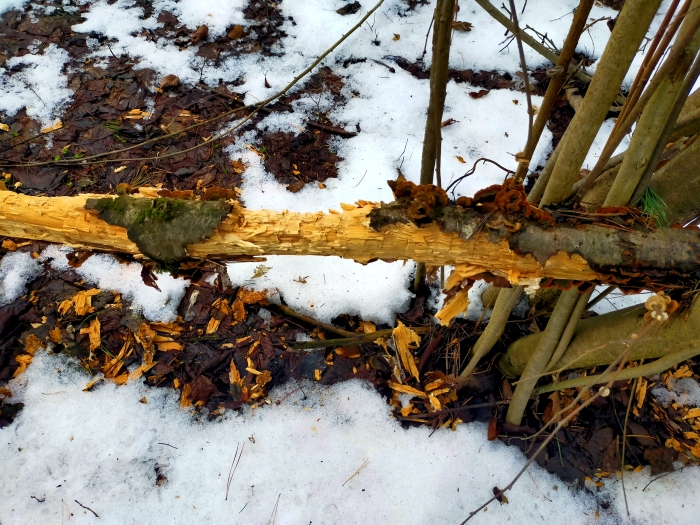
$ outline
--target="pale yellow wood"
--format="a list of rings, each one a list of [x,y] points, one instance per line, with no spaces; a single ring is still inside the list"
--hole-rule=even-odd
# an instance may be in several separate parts
[[[232,213],[223,221],[218,231],[204,242],[188,246],[190,256],[202,258],[228,258],[243,255],[334,255],[365,263],[374,260],[413,260],[436,266],[461,264],[483,269],[508,278],[512,283],[533,284],[541,277],[581,280],[593,280],[597,275],[579,255],[571,257],[562,252],[550,258],[543,267],[531,256],[521,256],[510,250],[506,241],[495,244],[480,235],[466,242],[456,234],[443,232],[435,224],[420,228],[412,224],[401,224],[376,231],[369,227],[367,215],[377,204],[360,201],[359,205],[342,205],[343,211],[332,213],[306,213],[248,210],[234,203]],[[72,197],[33,197],[5,191],[0,193],[0,235],[59,243],[78,248],[139,254],[137,246],[128,239],[125,228],[109,225],[84,208],[85,199],[102,195],[83,195]]]

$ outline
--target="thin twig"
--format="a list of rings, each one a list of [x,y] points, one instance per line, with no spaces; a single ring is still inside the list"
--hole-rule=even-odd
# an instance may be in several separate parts
[[[648,487],[650,485],[657,480],[667,476],[676,472],[682,472],[685,467],[686,469],[685,465],[684,467],[680,467],[680,468],[671,472],[667,472],[658,476],[650,481],[645,486],[642,490],[643,493]]]
[[[585,306],[587,311],[594,307],[597,304],[608,295],[616,289],[616,286],[610,285],[594,298]]]
[[[341,487],[343,487],[352,479],[357,475],[366,467],[370,460],[366,460],[355,473],[346,480]]]
[[[518,21],[514,0],[509,0],[511,8],[511,16],[513,21],[514,29],[513,33],[516,39],[523,75],[523,79],[525,88],[528,112],[528,131],[526,144],[530,144],[532,132],[534,113],[532,105],[530,88],[529,75],[525,58],[521,35],[521,30]]]
[[[464,179],[468,177],[474,173],[478,162],[488,162],[495,165],[499,168],[506,172],[507,174],[514,173],[514,171],[504,167],[492,160],[487,158],[478,158],[474,163],[471,169],[462,176],[454,180],[445,190],[447,192],[449,191],[462,181]]]
[[[629,397],[624,422],[622,440],[621,463],[621,473],[620,475],[624,501],[627,515],[630,516],[626,490],[624,479],[625,461],[627,434],[628,423],[632,402],[639,378],[634,379],[632,388]]]
[[[313,318],[299,313],[283,304],[278,304],[278,308],[287,315],[294,317],[300,320],[326,330],[337,334],[347,338],[352,337],[357,337],[357,334],[334,326],[330,324],[324,323]]]
[[[236,470],[240,461],[245,444],[243,441],[243,445],[237,444],[237,448],[234,455],[227,480],[226,490],[225,501],[227,500],[231,483]],[[240,448],[240,455],[239,452],[239,446]]]
[[[95,517],[99,518],[98,514],[95,511],[79,502],[77,499],[75,500],[74,500],[79,506],[85,509],[90,511]]]

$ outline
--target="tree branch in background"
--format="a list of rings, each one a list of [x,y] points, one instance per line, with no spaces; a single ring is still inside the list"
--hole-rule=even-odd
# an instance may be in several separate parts
[[[519,25],[514,0],[509,0],[511,11],[511,15],[514,28],[513,34],[516,40],[523,75],[524,87],[526,96],[528,116],[528,128],[526,145],[529,145],[533,140],[533,126],[534,112],[531,97],[531,90],[529,78],[529,73],[526,62],[522,42],[522,32]],[[519,158],[519,165],[524,164]],[[523,177],[519,178],[516,173],[519,183]],[[521,160],[529,162],[529,158]]]
[[[434,180],[434,173],[436,161],[440,154],[439,149],[442,117],[444,108],[448,75],[450,43],[455,0],[438,0],[435,11],[432,50],[432,58],[430,70],[430,96],[423,143],[420,184],[432,184]],[[440,187],[441,183],[439,178],[437,182]]]
[[[576,48],[583,27],[586,22],[593,4],[594,0],[581,0],[575,14],[563,47],[554,68],[547,72],[552,75],[549,84],[533,126],[531,117],[528,138],[522,157],[523,162],[519,162],[515,176],[516,180],[523,180],[533,154],[566,78],[566,73]],[[521,50],[521,60],[525,68],[524,57],[520,41],[518,46]],[[528,110],[531,111],[530,95],[528,91]],[[528,74],[525,69],[524,74]]]

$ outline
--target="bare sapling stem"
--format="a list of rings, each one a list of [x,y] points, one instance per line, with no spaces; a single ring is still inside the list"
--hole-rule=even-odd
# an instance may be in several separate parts
[[[636,367],[625,369],[619,372],[617,380],[628,380],[660,373],[671,368],[677,364],[692,358],[700,354],[700,339],[683,344],[684,348],[676,351],[660,358],[652,362]],[[588,387],[603,383],[607,380],[604,373],[599,375],[585,376],[543,385],[537,389],[537,394],[543,394],[562,389]]]
[[[622,9],[588,90],[579,110],[568,127],[573,130],[565,135],[559,157],[542,198],[542,205],[547,205],[567,199],[585,158],[610,107],[618,92],[623,79],[660,4],[660,0],[628,0]]]
[[[650,160],[630,201],[633,204],[637,203],[642,197],[649,183],[664,152],[665,148],[674,129],[675,124],[687,98],[700,73],[700,57],[696,55],[695,59],[686,77],[683,85],[670,111],[662,131],[657,142],[653,153]]]
[[[647,87],[633,107],[629,108],[622,124],[614,128],[594,168],[586,176],[578,191],[575,200],[579,202],[582,200],[605,169],[606,164],[623,139],[630,131],[632,127],[659,89],[669,78],[683,56],[685,48],[689,45],[696,31],[691,32],[687,31],[680,35],[671,50],[668,56],[656,73]],[[652,128],[657,129],[659,124],[653,122]],[[697,31],[697,24],[692,25]],[[622,121],[618,117],[618,122]]]
[[[528,117],[528,128],[526,145],[529,145],[533,139],[533,126],[534,112],[531,97],[531,87],[529,79],[529,73],[526,62],[522,42],[522,32],[518,22],[517,13],[514,0],[509,0],[511,11],[511,16],[514,28],[513,34],[516,40],[523,77],[524,86],[526,97]],[[526,164],[529,158],[517,159],[519,163],[519,167]],[[519,178],[516,171],[516,179],[522,181],[523,177]]]
[[[524,290],[524,286],[517,286],[513,288],[505,288],[500,291],[496,300],[491,317],[484,331],[475,344],[472,351],[473,355],[466,367],[459,375],[459,379],[465,379],[474,371],[482,357],[488,353],[496,343],[502,334],[511,312],[517,305]]]
[[[432,184],[435,176],[437,185],[441,187],[441,147],[442,143],[441,130],[442,117],[445,103],[449,64],[449,54],[451,42],[452,23],[455,9],[455,0],[438,0],[433,19],[434,23],[432,49],[432,58],[430,70],[430,94],[423,145],[421,167],[420,184]],[[426,269],[424,264],[417,264],[414,280],[414,290],[416,293],[426,277]]]
[[[682,19],[689,7],[692,0],[686,0],[671,28],[667,31],[680,0],[673,0],[666,14],[646,52],[645,57],[629,91],[626,102],[623,106],[619,115],[614,129],[618,128],[618,123],[622,123],[630,109],[637,101],[652,74],[666,50],[671,40],[675,35]]]
[[[540,376],[545,370],[571,318],[576,305],[581,295],[575,287],[562,293],[558,300],[550,317],[542,337],[534,352],[531,356],[515,389],[506,417],[506,421],[515,425],[520,425],[522,418],[531,395]]]
[[[643,108],[638,123],[619,171],[604,202],[604,206],[622,206],[627,205],[652,159],[657,144],[665,131],[667,137],[681,108],[676,109],[676,115],[672,116],[676,102],[684,87],[686,78],[700,46],[700,0],[692,0],[691,6],[678,31],[678,36],[667,61],[656,74],[657,78],[661,78],[658,87]],[[636,106],[630,113],[630,118],[637,110]],[[671,69],[661,77],[663,69]],[[665,129],[666,123],[670,120],[670,128]],[[685,101],[687,94],[680,103]]]
[[[423,145],[420,184],[432,184],[434,179],[434,172],[439,152],[437,147],[440,143],[441,123],[444,107],[448,77],[450,43],[451,37],[451,25],[454,14],[454,0],[438,0],[435,10],[432,49],[432,58],[430,70],[430,96]]]
[[[595,288],[591,287],[590,291],[581,293],[572,312],[569,320],[551,357],[544,370],[549,372],[553,368],[565,352],[573,336],[582,314],[587,310],[589,300]]]

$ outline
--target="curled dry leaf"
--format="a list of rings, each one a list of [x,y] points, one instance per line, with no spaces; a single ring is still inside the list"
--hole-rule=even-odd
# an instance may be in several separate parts
[[[4,239],[2,243],[2,248],[12,252],[17,250],[17,246],[18,247],[16,243],[10,239]]]
[[[180,85],[180,80],[178,76],[171,74],[164,76],[159,87],[163,90],[176,87]]]
[[[56,123],[41,130],[41,133],[47,133],[51,132],[56,131],[62,128],[63,126],[62,122],[60,120],[56,122]]]
[[[245,34],[245,30],[242,25],[235,24],[232,28],[228,33],[227,35],[229,39],[234,40],[238,39],[244,36]]]
[[[456,31],[464,32],[468,32],[471,31],[472,27],[473,27],[471,23],[462,21],[453,21],[452,24],[452,29]]]
[[[248,166],[240,157],[238,160],[232,160],[232,165],[233,169],[236,174],[241,174],[245,171]]]
[[[200,25],[197,29],[192,35],[190,39],[193,46],[207,39],[208,35],[208,25]]]
[[[482,89],[477,92],[471,92],[470,91],[469,96],[474,99],[479,99],[485,96],[489,93],[489,90]]]
[[[338,14],[345,15],[354,14],[358,12],[361,7],[360,1],[354,1],[356,2],[349,3],[339,9],[335,10]]]
[[[496,485],[492,490],[494,495],[501,505],[510,503],[506,497],[502,492]]]

